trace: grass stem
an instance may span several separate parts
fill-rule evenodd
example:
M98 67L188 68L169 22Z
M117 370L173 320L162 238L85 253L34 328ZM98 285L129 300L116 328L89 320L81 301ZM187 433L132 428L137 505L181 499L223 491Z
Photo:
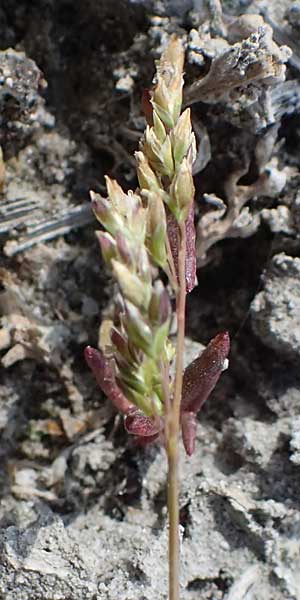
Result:
M183 371L184 342L185 336L185 313L186 295L185 272L186 244L186 234L185 225L183 222L179 228L179 236L180 240L178 261L179 283L176 298L176 307L178 327L177 333L174 395L168 420L166 431L166 445L168 460L168 501L169 523L169 600L179 600L180 589L179 580L180 553L179 536L179 440L180 418L180 409L182 389Z

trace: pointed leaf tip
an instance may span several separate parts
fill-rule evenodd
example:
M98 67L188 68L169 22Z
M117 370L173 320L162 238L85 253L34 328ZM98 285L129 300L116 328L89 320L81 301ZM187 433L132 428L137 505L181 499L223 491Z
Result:
M223 361L228 356L230 348L230 337L229 332L226 330L216 335L210 343L214 345L214 346L222 356L224 355Z
M214 338L210 342L201 355L194 360L184 371L183 382L182 400L181 411L197 413L200 409L208 397L218 381L221 374L224 369L224 365L229 353L230 347L230 342L229 333L226 331L220 333Z
M197 420L196 415L214 388L223 370L227 367L226 363L230 348L230 339L228 331L223 331L213 338L201 355L192 362L185 370L183 378L182 400L181 407L181 421L182 437L185 450L189 457L193 454L195 447Z
M85 359L88 365L91 369L95 368L103 368L103 357L101 353L97 350L91 347L92 346L88 346L84 349L84 353Z

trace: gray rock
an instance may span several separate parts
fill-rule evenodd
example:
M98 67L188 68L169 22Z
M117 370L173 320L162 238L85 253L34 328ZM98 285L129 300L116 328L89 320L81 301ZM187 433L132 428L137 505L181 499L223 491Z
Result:
M273 540L268 543L268 559L274 564L274 572L277 578L282 582L283 588L287 593L287 598L298 598L300 586L300 547L299 543L300 535L300 525L299 514L291 513L282 520L281 525L281 535L274 536Z
M299 465L300 465L300 416L293 418L291 430L290 449L292 450L292 454L290 458L290 459L294 464Z
M233 419L229 419L225 426L225 439L230 442L236 452L242 457L252 463L262 466L266 466L275 450L278 446L278 437L280 432L277 425L264 423L247 417L239 420Z
M299 29L300 25L300 3L296 1L295 1L293 2L292 2L290 7L288 8L287 17L290 24L297 29Z
M97 593L97 584L91 568L79 547L72 542L60 518L56 517L49 511L42 514L36 523L24 530L12 526L1 532L0 563L0 592L6 600L59 600L84 598L88 600L95 600L101 597Z
M273 258L271 264L264 277L264 287L263 291L258 293L251 305L252 323L253 330L263 343L282 355L286 358L290 358L295 359L299 358L300 348L300 259L291 257L281 253Z

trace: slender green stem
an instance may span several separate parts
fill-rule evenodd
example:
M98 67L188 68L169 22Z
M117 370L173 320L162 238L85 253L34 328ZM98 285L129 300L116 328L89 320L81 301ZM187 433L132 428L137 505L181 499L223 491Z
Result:
M179 600L179 571L180 563L179 540L179 489L178 466L178 442L172 445L168 444L168 499L169 527L169 600Z
M175 374L174 397L168 418L168 422L166 434L166 445L168 460L168 500L169 522L169 600L179 600L179 573L180 561L179 538L179 441L180 415L180 408L182 389L185 327L185 310L186 296L185 273L186 241L186 233L184 222L179 229L180 245L178 261L179 281L179 285L176 298L176 306L178 326L176 350L176 369Z

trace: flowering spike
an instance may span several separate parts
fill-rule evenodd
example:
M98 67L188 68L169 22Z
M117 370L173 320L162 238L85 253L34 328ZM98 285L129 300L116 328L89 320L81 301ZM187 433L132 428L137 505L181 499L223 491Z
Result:
M190 208L193 204L194 194L194 190L193 179L190 165L189 164L187 158L183 158L181 163L177 170L171 185L170 187L170 191L172 202L179 209L179 221L181 222L186 220Z
M147 121L147 127L136 156L139 189L125 193L116 181L106 177L108 199L92 193L93 208L105 231L98 234L103 255L119 285L120 301L115 300L115 314L108 333L108 341L101 352L88 347L85 352L87 361L103 391L126 417L125 426L128 432L136 436L140 442L147 443L162 436L167 407L164 402L172 393L172 385L167 375L174 354L169 339L171 306L167 288L155 281L158 266L172 275L179 279L179 245L183 235L182 228L186 229L185 268L186 291L190 292L196 284L196 264L192 166L196 153L195 137L192 130L190 109L186 109L181 116L184 50L180 40L173 36L158 62L154 89L143 93L142 105ZM194 452L197 421L197 413L216 384L224 367L229 350L229 337L227 331L215 337L201 355L187 367L184 373L180 414L183 442L188 456ZM176 409L179 413L180 390L175 384Z
M125 237L120 231L115 237L115 240L120 257L125 264L128 265L132 265L133 261L132 253L129 245L128 242Z
M85 352L87 361L102 389L124 415L125 429L136 437L137 443L144 445L159 439L164 443L168 458L168 483L170 570L170 597L179 598L179 537L178 450L179 430L181 424L184 447L189 456L194 452L198 411L219 379L229 351L229 337L226 331L213 339L200 357L190 364L183 374L186 292L192 290L196 281L195 233L194 222L194 190L192 167L196 154L196 142L192 130L190 110L186 109L181 117L184 55L183 44L176 36L172 36L157 65L154 88L151 93L145 90L142 102L147 122L147 127L136 156L139 189L125 193L116 181L106 178L108 200L96 195L92 196L94 212L106 232L99 237L104 256L118 285L120 300L114 297L114 317L100 339L103 343L103 353L88 347ZM175 377L174 381L169 380L170 367L174 354L169 338L171 317L171 307L168 288L155 282L159 274L157 266L163 269L176 295L176 311L178 319Z
M123 325L129 338L136 347L140 349L146 354L150 353L150 349L152 340L152 334L151 329L148 325L143 318L141 313L137 307L129 301L126 300L125 313L122 317Z
M117 252L117 246L115 241L113 237L108 233L101 231L96 232L96 236L99 242L101 249L103 257L107 265L111 266L111 259L116 258Z
M105 176L107 191L110 201L115 211L110 211L112 212L118 213L121 215L126 216L127 212L129 208L129 199L120 186L117 181L107 176Z
M91 192L92 206L93 211L96 217L109 233L113 235L119 230L122 224L118 214L114 213L111 210L109 201L97 194Z
M183 158L187 155L188 151L194 140L191 123L190 109L188 107L180 116L177 123L172 132L173 157L176 167L181 164Z
M142 151L135 152L135 157L137 164L137 173L139 184L141 190L147 190L159 193L161 188L160 189L160 184L154 172L150 166L148 161Z
M151 287L144 282L139 276L131 272L127 266L121 262L112 258L111 262L113 273L125 298L136 304L139 307L143 307L147 308L150 300L151 292Z
M104 393L121 413L127 414L132 409L133 405L129 402L120 389L116 382L115 377L112 360L105 357L102 352L89 346L86 347L84 352L86 361L93 373L97 382Z
M157 66L157 82L152 95L151 102L154 110L167 127L172 128L176 123L180 114L182 99L183 75L184 53L183 47L181 41L174 35L170 42L162 54Z
M164 204L160 196L154 192L150 192L147 196L148 202L147 225L147 236L146 241L148 250L155 264L164 268L166 264L167 257L166 250L166 235L167 225Z
M166 137L166 131L165 127L163 123L156 112L153 112L153 126L155 134L157 139L162 143L165 141Z
M132 357L130 353L128 345L128 341L117 328L113 327L112 327L110 331L111 342L112 342L119 354L129 362L132 362Z
M161 325L167 321L171 318L171 306L169 297L168 293L166 289L163 285L161 281L156 281L152 294L151 300L149 306L149 314L152 321L155 324Z

